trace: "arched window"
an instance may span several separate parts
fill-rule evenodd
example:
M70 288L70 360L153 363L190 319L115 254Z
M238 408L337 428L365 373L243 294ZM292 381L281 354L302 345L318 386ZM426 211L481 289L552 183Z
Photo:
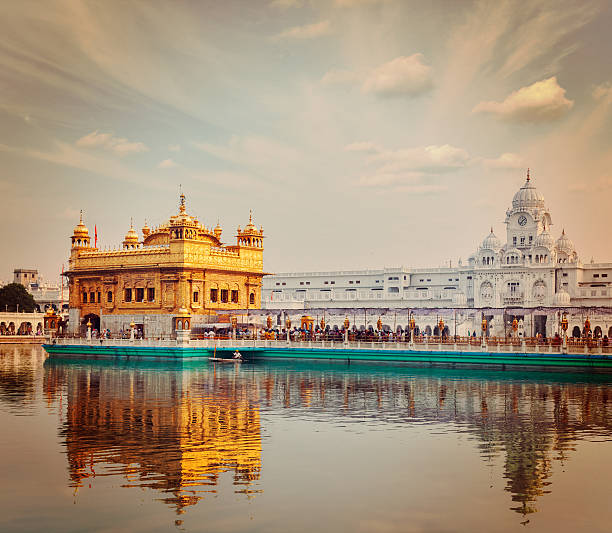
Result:
M249 298L249 303L250 305L254 305L255 303L255 295L254 293L250 293Z

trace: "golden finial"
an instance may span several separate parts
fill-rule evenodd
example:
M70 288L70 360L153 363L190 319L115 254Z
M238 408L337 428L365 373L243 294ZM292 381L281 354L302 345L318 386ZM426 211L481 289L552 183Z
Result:
M531 181L530 180L530 170L528 167L527 172L527 182Z
M252 224L252 211L250 208L249 213L249 223Z
M83 211L81 208L80 213L80 222L82 225L83 221Z

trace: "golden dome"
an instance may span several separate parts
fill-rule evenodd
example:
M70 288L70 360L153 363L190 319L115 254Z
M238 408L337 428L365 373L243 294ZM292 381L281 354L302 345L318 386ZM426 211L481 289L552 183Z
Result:
M222 228L220 225L219 221L218 221L216 226L213 231L213 232L216 237L216 238L220 240L222 232Z
M124 247L137 245L139 240L137 232L134 230L133 225L133 221L131 221L130 229L128 231L125 236L123 243Z
M141 231L142 231L143 236L146 237L150 234L151 230L148 225L145 219L145 223Z
M80 219L79 223L75 226L73 234L74 237L81 237L81 238L89 236L88 232L88 228L83 223L82 211L81 209L80 215Z
M249 222L245 227L245 232L248 231L255 231L256 229L255 225L253 224L252 217L252 211L250 211L249 218Z

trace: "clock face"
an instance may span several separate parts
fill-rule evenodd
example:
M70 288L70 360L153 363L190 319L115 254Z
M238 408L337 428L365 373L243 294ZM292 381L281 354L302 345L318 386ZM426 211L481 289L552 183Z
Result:
M518 224L521 226L523 226L527 223L527 219L525 215L521 215L518 220Z

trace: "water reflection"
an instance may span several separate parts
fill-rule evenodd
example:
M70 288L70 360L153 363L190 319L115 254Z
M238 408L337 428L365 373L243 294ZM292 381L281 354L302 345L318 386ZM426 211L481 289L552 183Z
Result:
M26 414L33 406L36 399L36 387L37 375L42 372L42 366L45 356L41 347L15 344L0 345L0 409L5 409L16 414Z
M76 490L97 476L124 475L124 486L144 486L161 491L164 495L161 500L175 507L177 513L182 513L187 506L197 503L205 493L215 493L221 473L232 471L235 492L251 495L259 490L254 484L259 478L261 467L261 435L259 410L248 384L230 374L217 375L211 383L207 372L142 366L110 367L106 365L70 365L49 361L46 367L46 390L56 389L62 375L66 381L66 415L60 431L67 451L71 484Z
M262 469L262 443L266 448L266 426L288 419L310 429L322 422L365 436L371 431L400 432L415 428L430 434L465 435L476 445L484 465L499 465L510 500L507 507L525 516L538 510L538 501L552 490L554 477L564 475L553 466L570 462L580 441L612 441L612 414L609 402L611 377L583 374L437 370L373 365L345 365L301 362L264 362L238 368L212 368L206 362L178 364L152 362L49 360L45 363L42 391L46 404L60 414L60 437L67 453L70 484L76 490L91 485L95 477L116 476L124 487L150 487L161 494L160 499L180 513L211 493L217 493L224 476L230 476L234 492L249 498L264 490L265 473ZM20 395L4 391L19 389L26 398L35 394L34 359L25 358L23 369L17 363L3 360L0 369L0 405L13 404ZM286 483L310 483L287 474ZM460 480L447 480L460 491ZM333 442L328 443L331 453L336 453Z

